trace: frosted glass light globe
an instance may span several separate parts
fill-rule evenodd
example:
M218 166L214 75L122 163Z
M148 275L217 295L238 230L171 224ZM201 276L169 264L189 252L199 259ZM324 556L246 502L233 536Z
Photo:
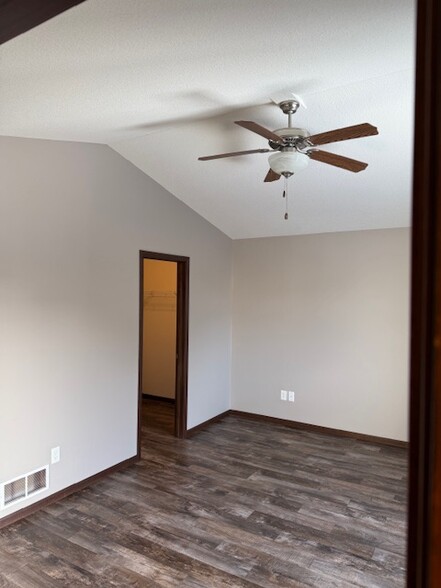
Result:
M293 174L304 169L309 164L309 157L305 154L294 151L284 151L271 154L268 159L270 168L277 174L281 175L285 172L286 173Z

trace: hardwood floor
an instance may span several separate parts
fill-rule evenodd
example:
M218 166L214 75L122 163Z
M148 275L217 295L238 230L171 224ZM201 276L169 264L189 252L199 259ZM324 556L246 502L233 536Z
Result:
M144 427L142 461L0 532L0 587L34 588L91 586L215 588L238 587L289 587L350 588L354 586L392 588L404 586L407 454L404 449L387 447L228 416L188 440L180 440L161 430Z
M152 398L143 398L142 409L142 421L143 427L152 430L170 435L174 435L174 429L175 425L174 421L175 417L175 405L171 403L160 400L156 400Z

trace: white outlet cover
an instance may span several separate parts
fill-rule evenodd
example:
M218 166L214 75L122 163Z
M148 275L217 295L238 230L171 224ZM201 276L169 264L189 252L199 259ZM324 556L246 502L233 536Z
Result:
M288 398L290 402L294 402L295 400L295 392L293 391L289 391Z
M60 460L60 447L56 447L51 449L51 464L54 464L59 462Z
M281 400L285 400L286 402L287 398L287 391L285 390L281 390L280 396Z

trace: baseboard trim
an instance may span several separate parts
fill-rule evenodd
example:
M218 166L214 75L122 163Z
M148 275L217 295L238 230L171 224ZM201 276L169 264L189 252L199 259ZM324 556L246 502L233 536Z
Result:
M144 399L156 400L158 401L167 403L171 404L175 404L175 398L162 397L144 393L142 393L143 400Z
M232 411L228 410L224 412L203 422L192 428L187 430L186 434L186 438L189 438L193 436L197 433L206 428L210 425L228 416Z
M316 425L283 419L236 410L230 410L229 414L254 420L259 421L286 426L291 428L330 435L349 438L372 443L403 448L408 448L409 444L408 442L353 432Z
M138 455L136 455L110 467L87 478L50 495L41 500L19 510L0 519L0 529L4 528L23 519L48 506L63 499L76 492L80 491L110 474L125 468L139 461Z

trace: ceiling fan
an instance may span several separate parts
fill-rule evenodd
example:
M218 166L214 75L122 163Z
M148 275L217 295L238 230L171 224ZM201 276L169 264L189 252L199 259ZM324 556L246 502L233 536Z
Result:
M291 99L282 101L278 105L284 114L288 115L288 127L272 131L252 121L235 121L236 124L267 139L271 149L265 148L226 153L197 158L201 161L258 153L272 153L269 157L269 170L263 182L271 182L279 179L283 175L286 179L305 167L310 159L345 169L352 172L359 172L365 169L368 164L360 161L318 149L316 146L352 139L370 136L379 134L377 128L368 123L364 123L313 135L310 135L306 129L292 127L292 116L300 106L299 100Z

